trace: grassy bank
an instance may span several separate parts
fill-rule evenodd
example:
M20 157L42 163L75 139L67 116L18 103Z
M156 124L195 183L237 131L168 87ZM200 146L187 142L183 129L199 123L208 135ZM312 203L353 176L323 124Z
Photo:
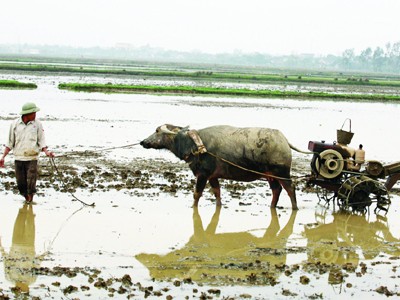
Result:
M37 85L33 83L25 83L13 80L0 80L0 88L26 89L36 89L37 87Z
M396 87L400 87L400 81L396 78L389 78L385 79L379 78L367 77L359 75L350 75L328 73L316 75L316 74L311 75L299 74L274 74L222 71L217 68L209 71L205 70L177 70L169 69L169 70L153 68L125 66L111 66L101 65L97 66L87 65L63 65L41 64L7 63L0 63L0 70L17 71L64 73L80 73L106 75L121 75L151 77L163 77L174 78L197 79L215 81L251 82L258 83L274 82L283 84L287 83L298 84L318 84L341 85L385 86Z
M400 101L400 96L394 95L368 94L336 94L321 92L304 92L288 91L266 90L233 89L223 88L202 87L182 86L149 86L139 85L135 86L129 85L105 84L97 84L65 83L59 84L59 88L68 90L90 92L119 93L151 93L174 94L187 94L210 95L238 96L243 97L250 97L273 98L277 97L282 98L309 98L339 100L377 101Z

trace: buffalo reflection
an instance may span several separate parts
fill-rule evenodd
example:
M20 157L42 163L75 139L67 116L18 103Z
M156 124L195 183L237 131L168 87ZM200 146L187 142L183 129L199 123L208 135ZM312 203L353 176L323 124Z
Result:
M248 232L216 233L221 211L221 207L217 208L205 231L197 207L193 211L193 218L194 234L182 249L175 250L165 255L151 254L140 254L135 257L150 270L150 276L158 280L179 279L185 279L189 278L197 282L204 282L213 281L216 277L220 281L236 279L245 280L257 265L275 276L282 272L281 266L286 263L287 250L286 245L289 237L292 233L297 211L292 211L286 226L281 230L276 209L271 208L271 221L263 236L259 238Z
M334 220L330 223L321 223L313 224L305 228L304 234L307 239L307 245L309 249L309 253L308 262L314 262L331 263L340 265L350 263L357 265L360 259L359 255L362 253L363 259L369 260L375 258L381 253L396 256L400 255L399 240L392 235L386 222L386 218L381 216L375 216L375 221L369 221L367 215L362 215L350 214L342 212L336 212L332 214Z
M16 288L25 293L29 293L29 286L36 281L37 274L36 276L32 270L32 269L39 266L40 264L41 257L37 257L35 251L35 216L33 212L33 206L29 204L24 204L24 207L20 208L16 219L14 225L12 241L12 244L8 253L6 253L0 242L0 251L4 259L4 266L6 278L10 282L14 283Z

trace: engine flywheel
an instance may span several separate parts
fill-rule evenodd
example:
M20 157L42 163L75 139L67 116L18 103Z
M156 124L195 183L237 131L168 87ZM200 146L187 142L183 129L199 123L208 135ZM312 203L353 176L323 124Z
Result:
M319 175L325 178L330 179L335 178L340 175L343 170L344 166L344 161L342 155L338 151L331 149L327 149L320 153L318 157L314 161L315 169Z

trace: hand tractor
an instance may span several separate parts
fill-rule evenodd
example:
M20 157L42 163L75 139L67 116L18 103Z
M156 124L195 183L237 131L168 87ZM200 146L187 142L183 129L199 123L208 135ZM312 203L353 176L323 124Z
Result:
M365 152L362 145L355 149L348 146L354 134L351 130L351 119L345 119L350 121L350 131L346 131L342 129L337 130L337 140L332 143L327 143L324 141L310 141L307 148L314 153L311 162L311 174L308 178L307 182L308 186L316 186L320 187L318 196L329 204L332 201L336 201L340 208L357 212L366 212L372 203L376 203L375 213L379 210L388 211L391 203L389 192L400 178L400 162L384 165L381 162L374 160L365 161ZM382 180L386 178L386 182Z

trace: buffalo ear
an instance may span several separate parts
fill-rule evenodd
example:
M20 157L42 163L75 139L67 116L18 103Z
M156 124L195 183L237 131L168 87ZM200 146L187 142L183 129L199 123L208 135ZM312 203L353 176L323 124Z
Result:
M181 130L185 131L189 130L189 126L190 128L189 124L188 126L186 126L182 128L181 129Z

